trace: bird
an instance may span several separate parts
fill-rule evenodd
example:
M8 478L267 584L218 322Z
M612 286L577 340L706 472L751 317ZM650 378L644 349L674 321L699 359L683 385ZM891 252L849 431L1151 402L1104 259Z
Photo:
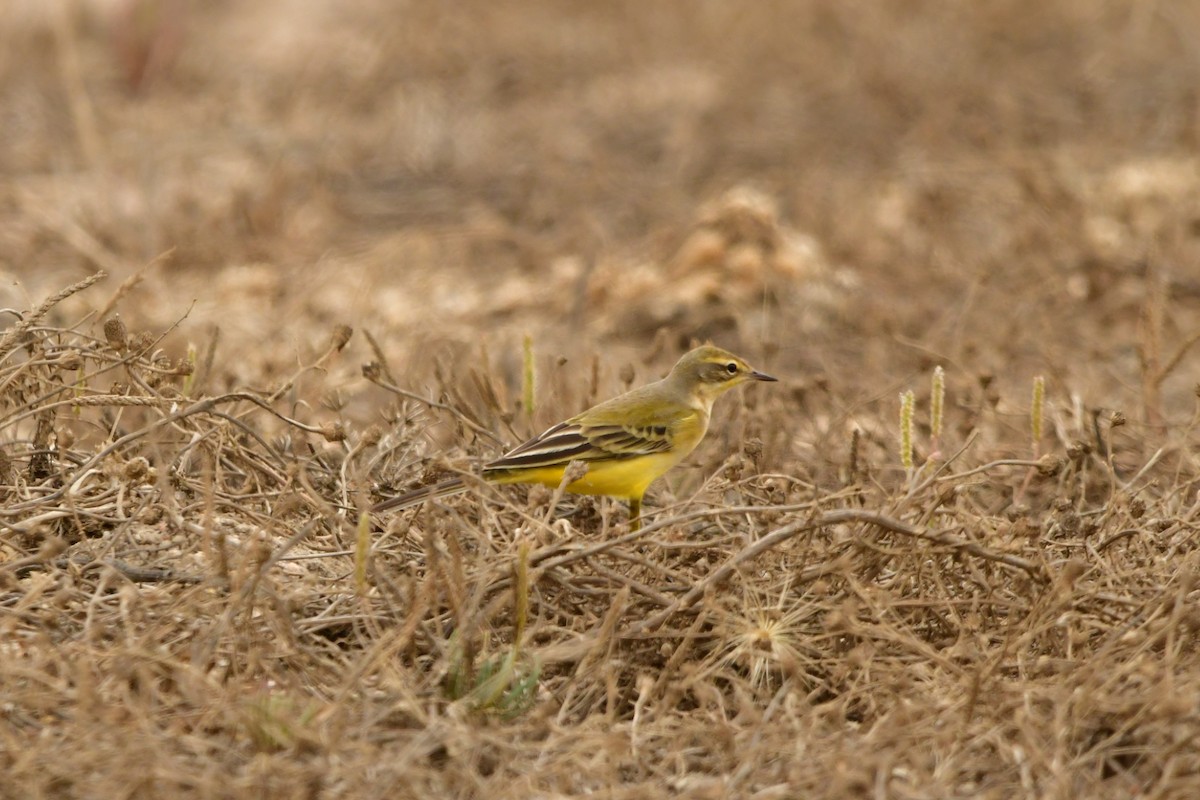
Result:
M663 379L621 394L553 426L483 466L481 478L492 484L541 484L555 489L562 484L570 465L579 461L587 468L577 478L578 468L572 471L566 493L611 496L628 501L630 530L640 530L642 499L651 484L692 452L707 432L715 399L729 390L750 381L773 382L779 380L752 367L743 359L709 343L685 353ZM406 508L431 499L460 493L468 487L462 477L456 477L384 500L371 507L373 513Z

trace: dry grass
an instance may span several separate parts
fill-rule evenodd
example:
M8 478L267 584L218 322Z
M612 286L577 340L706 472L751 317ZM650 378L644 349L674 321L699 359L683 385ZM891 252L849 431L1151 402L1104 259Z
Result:
M218 3L122 2L16 6L0 23L0 264L5 318L0 357L0 796L23 797L1097 797L1189 798L1200 784L1197 535L1200 525L1196 344L1200 339L1200 177L1195 13L1178 5L1008 2L984 5L785 3L755 5L472 3L451 13L434 4ZM381 496L474 464L562 416L662 372L691 341L711 337L786 379L724 401L706 444L648 497L649 525L629 534L617 503L492 486L372 521L362 511ZM903 466L897 393L914 392L913 467ZM524 337L533 343L536 391L525 386ZM935 364L945 366L944 403L930 382ZM1044 376L1044 407L1030 399L1036 376Z

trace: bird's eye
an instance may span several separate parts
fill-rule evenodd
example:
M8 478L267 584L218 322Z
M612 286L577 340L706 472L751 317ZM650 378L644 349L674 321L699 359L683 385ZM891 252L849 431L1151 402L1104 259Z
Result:
M738 371L738 365L733 362L729 362L726 366L726 371L731 374L736 374Z

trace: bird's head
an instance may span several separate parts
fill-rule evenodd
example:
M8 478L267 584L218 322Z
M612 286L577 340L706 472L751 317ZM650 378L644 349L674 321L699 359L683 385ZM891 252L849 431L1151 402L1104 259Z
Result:
M667 378L682 385L708 405L719 395L732 388L748 381L776 381L777 379L753 368L743 359L713 345L704 345L686 353L676 364Z

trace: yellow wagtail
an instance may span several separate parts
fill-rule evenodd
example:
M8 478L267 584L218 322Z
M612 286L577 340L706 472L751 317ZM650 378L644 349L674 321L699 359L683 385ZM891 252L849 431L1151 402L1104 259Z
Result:
M774 381L778 380L754 369L742 359L710 344L685 353L665 378L602 403L552 427L484 466L482 479L497 484L536 483L555 488L560 485L571 462L583 462L587 472L564 487L566 491L579 494L608 495L629 501L631 529L639 529L641 501L649 485L688 455L703 438L708 428L712 406L717 396L747 381ZM371 509L375 512L408 507L424 501L465 491L466 486L462 478L453 478L382 501Z

